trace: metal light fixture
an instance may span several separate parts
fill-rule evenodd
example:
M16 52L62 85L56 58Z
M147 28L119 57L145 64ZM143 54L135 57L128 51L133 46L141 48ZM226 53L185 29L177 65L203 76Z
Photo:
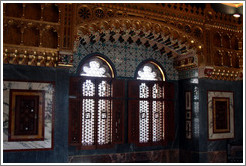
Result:
M238 18L240 17L240 14L236 13L232 15L235 17Z

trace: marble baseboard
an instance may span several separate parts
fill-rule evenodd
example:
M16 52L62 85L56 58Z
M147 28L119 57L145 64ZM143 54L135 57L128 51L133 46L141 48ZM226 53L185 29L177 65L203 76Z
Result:
M216 151L214 152L208 152L207 156L209 164L210 163L226 163L227 161L227 152L225 151Z
M179 150L159 150L157 151L140 152L122 153L109 154L101 155L89 155L71 156L69 158L69 162L72 163L178 163L179 161Z
M8 81L4 81L3 84L3 150L18 150L47 149L45 148L50 149L52 148L52 123L53 116L54 90L54 85L51 83L30 82ZM10 89L32 90L41 90L45 91L45 106L44 127L44 140L42 141L20 141L12 142L14 141L9 142L8 140L9 114L9 101Z
M184 150L180 150L180 162L183 163L226 163L227 161L227 153L226 151L222 151L204 152L197 152Z

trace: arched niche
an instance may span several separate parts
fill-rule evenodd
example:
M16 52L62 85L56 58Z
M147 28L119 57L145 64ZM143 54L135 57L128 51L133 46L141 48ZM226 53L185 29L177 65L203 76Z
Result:
M58 46L58 37L57 32L55 32L51 29L49 30L47 30L43 32L42 37L42 46L44 47L53 48L57 48Z
M203 38L203 32L201 28L199 27L195 27L193 31L193 34L196 38L201 39Z
M21 42L21 32L20 27L17 27L17 25L11 25L9 26L8 26L6 30L7 30L5 34L4 32L4 38L6 38L5 42L9 44L15 44L19 45Z
M43 15L43 19L44 21L53 22L58 22L59 20L59 11L58 7L54 4L50 4L52 5L46 5L44 8Z
M239 60L238 56L234 54L233 56L232 54L232 64L234 68L239 68Z
M24 32L23 39L23 41L24 45L29 46L34 46L38 47L39 45L39 30L34 27L30 27L32 28L26 28Z
M222 40L223 44L223 47L226 48L230 49L230 40L231 40L229 36L228 35L224 35Z
M223 56L223 66L230 67L230 57L228 53L226 52Z
M6 16L15 17L20 17L18 18L22 17L23 11L23 4L21 3L7 3L6 6L6 12L5 10Z
M221 55L218 50L216 53L215 51L214 58L214 65L217 66L221 66Z
M221 35L217 32L214 34L213 41L214 46L219 47L221 47Z
M41 5L36 3L31 3L29 4L30 3L26 4L25 9L25 18L27 19L40 20L41 18Z
M234 37L232 41L232 49L239 50L239 41L237 37Z

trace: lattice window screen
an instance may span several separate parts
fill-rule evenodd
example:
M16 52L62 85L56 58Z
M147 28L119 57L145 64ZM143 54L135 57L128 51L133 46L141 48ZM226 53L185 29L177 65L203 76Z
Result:
M93 81L89 79L88 79L83 82L82 89L83 98L82 99L82 145L88 146L91 145L101 145L108 144L112 142L112 127L111 98L110 100L111 94L111 85L105 81ZM88 97L92 97L91 99L87 99ZM106 97L109 99L104 99Z
M139 146L164 145L169 138L174 137L171 135L175 132L169 130L174 130L173 124L174 126L173 112L174 114L172 103L173 105L174 89L172 84L161 81L128 81L128 88L129 100L128 104L129 114L129 143L135 143Z
M95 133L94 128L95 130L95 100L91 99L83 99L82 106L82 145L93 145L94 143Z
M111 147L115 143L123 143L124 139L123 130L124 132L124 118L123 116L125 99L124 92L124 80L120 80L112 79L114 76L113 70L106 61L106 60L99 56L95 56L87 61L83 64L79 73L81 77L70 77L69 104L69 141L70 145L74 145L81 149L91 149Z

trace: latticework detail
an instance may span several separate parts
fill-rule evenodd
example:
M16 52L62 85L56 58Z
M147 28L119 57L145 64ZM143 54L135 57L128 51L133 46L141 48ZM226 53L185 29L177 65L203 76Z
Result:
M150 125L149 120L149 102L147 101L140 101L139 104L140 111L138 112L140 113L139 116L139 142L141 143L148 142L149 140L149 129Z
M92 99L83 99L82 106L82 145L93 145L94 143L94 136L95 138L94 131L95 115L95 101Z
M97 125L98 131L98 140L97 140L99 145L106 144L110 143L112 139L111 125L112 121L111 123L112 116L111 118L111 104L110 100L99 100L98 103L98 127Z
M87 80L83 83L82 92L83 96L95 96L95 86L94 82L93 84L91 80Z
M139 97L142 98L148 98L149 96L149 88L145 83L141 83L141 84L139 88L140 94L139 92Z
M163 113L163 103L160 101L153 101L152 106L152 129L153 133L152 138L153 142L162 141L160 140L164 139L164 132L163 128L164 124L163 126L164 123L163 118L164 120Z
M99 97L110 97L110 95L111 89L110 84L109 84L105 81L103 81L99 84L98 89L98 93Z

